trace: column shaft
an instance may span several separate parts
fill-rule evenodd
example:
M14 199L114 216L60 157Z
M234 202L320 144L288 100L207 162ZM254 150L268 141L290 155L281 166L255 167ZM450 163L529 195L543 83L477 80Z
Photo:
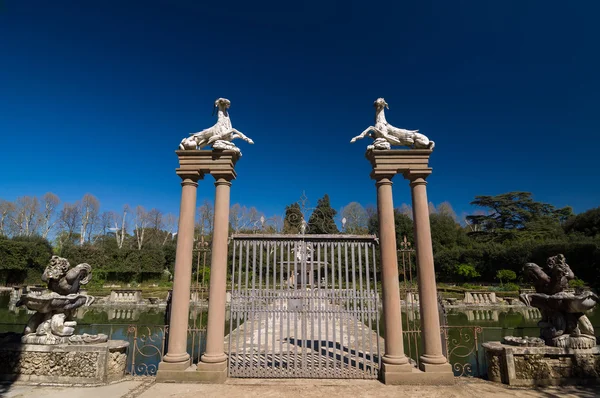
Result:
M426 190L426 180L420 177L412 180L411 184L416 251L417 258L421 321L421 326L423 346L423 355L421 355L421 363L435 365L443 364L447 362L442 352L441 335L434 265L427 195Z
M383 303L385 335L385 353L382 359L385 364L397 365L408 364L408 359L404 354L401 315L401 307L399 289L399 280L397 256L395 223L394 214L391 177L382 177L377 180L377 200L382 277Z
M215 177L216 194L215 201L214 226L211 259L210 285L207 330L206 350L200 361L207 363L220 363L227 359L224 351L226 286L229 216L230 194L231 183L227 178Z
M163 361L169 363L179 363L189 361L190 357L187 351L187 335L192 267L192 261L194 230L197 184L196 180L185 177L182 183L182 193L178 229L175 267L169 328L168 353L164 356Z

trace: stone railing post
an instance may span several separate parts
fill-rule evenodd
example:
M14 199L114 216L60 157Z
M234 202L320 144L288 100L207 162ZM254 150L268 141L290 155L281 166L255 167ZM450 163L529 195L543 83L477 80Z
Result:
M196 198L198 181L203 176L200 172L178 171L178 175L182 178L182 190L175 263L171 313L169 327L168 351L160 365L161 370L183 370L190 366L190 357L187 351L187 338L189 303L189 293L191 284L192 266L192 252L193 248Z

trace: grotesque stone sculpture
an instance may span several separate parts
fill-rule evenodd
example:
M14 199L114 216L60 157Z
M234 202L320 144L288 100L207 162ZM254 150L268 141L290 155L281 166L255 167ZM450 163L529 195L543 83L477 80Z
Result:
M71 268L68 261L64 258L53 256L42 276L42 280L47 283L49 292L39 295L31 294L23 295L16 306L26 305L28 309L37 311L30 319L23 333L22 342L32 344L63 344L68 343L75 344L107 342L107 336L102 334L98 335L74 335L74 329L76 322L72 319L75 311L78 307L90 305L93 301L94 297L79 293L80 286L88 283L92 277L90 264L83 263Z
M547 345L559 347L578 348L590 348L596 346L596 340L593 327L584 312L593 308L599 300L598 296L591 291L587 291L575 294L566 292L568 281L575 278L573 273L566 261L564 255L560 254L547 259L546 270L533 263L529 263L524 266L525 273L534 284L536 293L524 293L518 298L527 305L539 308L542 314L542 320L537 324L541 327L540 335Z
M369 150L375 149L380 150L389 150L391 145L406 146L415 149L433 149L435 144L434 141L429 140L426 136L418 132L418 130L408 130L395 127L388 123L385 117L384 107L390 109L384 98L379 98L374 102L375 112L375 126L370 126L359 135L352 139L351 143L368 135L375 139L373 143L366 148Z
M223 98L219 98L214 102L214 107L218 109L218 120L213 126L199 132L193 133L188 137L183 139L179 145L179 149L184 150L192 150L199 149L212 144L213 149L224 150L233 150L241 154L240 150L230 141L239 138L251 144L255 142L236 129L232 127L231 121L229 117L228 110L230 106L230 100Z

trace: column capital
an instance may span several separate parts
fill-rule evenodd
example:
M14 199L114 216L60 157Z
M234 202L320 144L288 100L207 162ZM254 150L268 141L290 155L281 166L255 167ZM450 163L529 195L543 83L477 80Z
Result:
M373 168L370 175L372 179L379 180L384 177L390 179L397 174L403 174L406 178L406 173L418 173L431 174L431 169L428 164L431 150L411 149L397 149L393 150L371 150L367 151L366 156Z
M213 175L213 176L215 179L214 185L217 186L223 185L231 187L230 186L232 185L231 181L233 178L229 176L219 175Z
M394 174L381 174L383 175L378 175L374 178L376 181L375 185L378 187L382 185L393 185L392 179L394 176Z
M410 181L411 187L417 185L427 185L426 178L432 173L432 169L428 169L426 170L410 170L403 172L404 178Z
M223 178L229 181L236 178L236 173L234 169L235 165L240 157L240 153L230 150L177 150L176 153L178 157L180 166L177 170L177 174L196 173L203 176L210 173L216 180Z
M176 169L176 173L182 180L181 185L184 186L191 185L197 187L199 180L203 179L204 174L198 171Z

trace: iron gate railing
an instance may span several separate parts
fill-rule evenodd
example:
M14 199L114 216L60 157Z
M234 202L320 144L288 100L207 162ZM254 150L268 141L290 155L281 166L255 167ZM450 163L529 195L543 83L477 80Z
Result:
M378 378L380 365L380 349L377 274L375 264L375 238L371 236L333 235L233 235L233 248L230 332L228 337L229 373L230 377L341 378Z

